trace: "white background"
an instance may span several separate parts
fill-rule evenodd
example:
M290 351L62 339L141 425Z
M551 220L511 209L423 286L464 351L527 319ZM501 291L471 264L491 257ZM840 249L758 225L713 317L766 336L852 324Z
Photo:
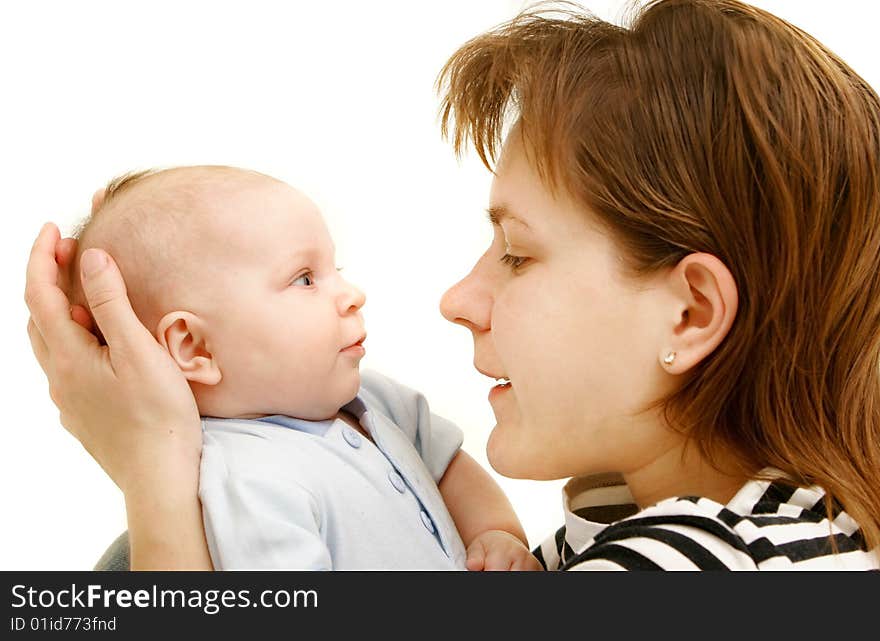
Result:
M443 321L437 306L444 289L465 274L489 241L491 232L484 215L490 176L473 156L459 163L439 136L433 82L444 61L463 41L517 13L526 3L515 0L420 2L152 2L82 1L3 2L0 10L0 205L9 243L1 253L4 312L0 317L5 344L2 386L5 410L0 458L0 569L89 569L125 524L121 493L62 426L26 337L27 312L22 300L25 264L31 243L43 221L52 220L66 233L87 210L91 193L112 176L136 168L199 163L240 165L269 173L306 191L323 209L335 237L345 274L367 292L368 355L362 362L426 393L435 411L457 422L466 432L465 448L485 465L484 443L495 420L485 397L492 383L473 370L470 334ZM880 87L874 3L860 0L815 1L767 0L754 2L803 27L834 50L875 87ZM560 482L515 481L494 475L511 498L533 545L561 524ZM583 4L605 19L617 20L623 2L585 0Z

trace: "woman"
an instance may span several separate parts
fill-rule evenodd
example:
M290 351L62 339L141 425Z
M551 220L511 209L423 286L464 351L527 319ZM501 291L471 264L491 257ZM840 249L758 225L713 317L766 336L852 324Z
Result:
M442 71L444 132L450 132L458 151L470 140L485 163L495 169L489 212L495 240L467 277L447 292L440 306L445 317L473 332L477 370L505 381L489 395L498 422L487 444L490 464L506 476L541 479L620 472L638 513L612 512L610 526L568 514L559 545L540 550L550 568L880 568L880 167L880 100L861 78L809 36L771 15L731 0L667 0L649 4L626 30L570 10L561 16L532 11L463 45ZM67 317L67 300L54 284L72 249L51 226L40 233L30 262L27 297L34 318L28 330L65 426L79 438L125 493L134 567L209 567L196 492L199 449L198 417L186 384L131 312L113 261L83 266L86 293L107 348ZM498 154L504 124L513 123ZM584 502L569 496L572 511ZM87 325L82 309L72 316Z

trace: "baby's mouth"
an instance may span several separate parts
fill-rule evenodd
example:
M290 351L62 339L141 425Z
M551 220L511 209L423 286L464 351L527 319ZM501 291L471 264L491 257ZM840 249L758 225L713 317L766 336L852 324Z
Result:
M345 347L341 350L339 351L343 351L356 347L362 347L364 342L366 338L366 334L362 335L357 341Z

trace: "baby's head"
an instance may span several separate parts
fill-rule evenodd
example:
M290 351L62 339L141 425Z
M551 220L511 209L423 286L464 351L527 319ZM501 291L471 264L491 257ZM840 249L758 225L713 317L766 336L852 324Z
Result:
M366 337L360 312L366 297L340 275L335 262L335 248L319 210L307 197L280 181L258 173L230 167L203 166L177 168L128 176L109 183L104 201L77 231L79 246L73 268L71 302L85 305L78 273L81 253L92 246L102 248L113 256L123 275L135 313L173 358L190 383L202 415L226 417L252 417L270 414L284 414L310 420L328 419L357 394L362 348L346 349Z

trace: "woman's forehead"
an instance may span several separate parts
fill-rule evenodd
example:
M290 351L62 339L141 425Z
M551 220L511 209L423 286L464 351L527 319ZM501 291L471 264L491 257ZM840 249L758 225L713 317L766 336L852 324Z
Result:
M554 227L569 229L596 222L593 215L563 189L551 190L541 178L526 154L522 143L506 144L498 163L492 184L487 212L490 222L508 229L515 229L535 233Z

